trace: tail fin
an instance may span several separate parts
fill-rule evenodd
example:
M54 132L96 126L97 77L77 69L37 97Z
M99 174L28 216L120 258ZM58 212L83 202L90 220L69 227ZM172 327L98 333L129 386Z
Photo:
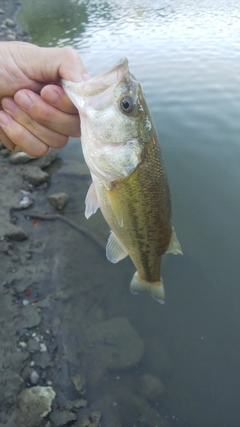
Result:
M141 280L137 277L137 271L134 275L132 280L130 284L130 289L133 294L137 294L140 292L148 291L152 296L155 300L157 300L160 304L164 304L165 297L165 293L163 284L162 279L158 282L152 283Z

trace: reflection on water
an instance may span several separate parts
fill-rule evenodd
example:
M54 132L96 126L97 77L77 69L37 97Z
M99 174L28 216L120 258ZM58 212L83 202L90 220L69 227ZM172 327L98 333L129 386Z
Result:
M238 426L240 389L239 384L240 317L239 306L240 294L239 279L240 151L240 79L238 55L240 46L239 31L240 3L226 0L193 2L189 0L157 2L137 1L53 1L23 0L19 17L22 27L30 32L33 42L43 45L71 45L78 49L90 74L95 75L107 69L123 56L128 56L131 70L142 84L157 127L171 187L175 226L185 257L166 256L163 265L167 302L163 308L146 295L134 297L129 293L129 282L134 270L128 259L114 266L105 260L105 256L73 233L58 237L60 242L52 242L49 250L59 247L56 286L67 286L70 297L62 309L62 340L74 373L83 367L83 363L89 363L85 370L89 373L89 394L107 416L108 425L121 426L145 425L152 427L166 422L170 425L202 427ZM126 370L121 368L107 369L103 346L96 344L93 325L100 325L117 317L123 317L128 320L144 344L144 354L140 361ZM77 205L77 209L82 211L87 188L73 175L63 180ZM143 375L149 375L165 383L165 394L148 395ZM107 241L108 230L99 213L85 224ZM64 159L73 159L80 148L73 140L63 151ZM81 212L72 215L76 221L85 221ZM90 375L92 364L98 367L98 376ZM115 336L115 347L121 338ZM141 394L140 389L145 389L145 395Z

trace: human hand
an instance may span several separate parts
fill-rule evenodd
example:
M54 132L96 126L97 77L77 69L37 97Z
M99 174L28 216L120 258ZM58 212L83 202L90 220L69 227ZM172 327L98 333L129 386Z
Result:
M0 113L0 139L11 151L24 151L33 156L41 156L48 151L49 146L57 148L65 145L70 135L76 137L80 135L80 125L78 112L59 85L62 77L74 81L80 81L89 77L77 53L70 48L41 48L28 43L14 42L2 42L0 46L0 61L2 65L0 69L0 97L3 109Z

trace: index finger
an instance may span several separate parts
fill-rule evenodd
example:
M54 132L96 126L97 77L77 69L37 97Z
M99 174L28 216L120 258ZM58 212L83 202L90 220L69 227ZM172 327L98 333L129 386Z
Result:
M55 85L50 84L45 86L44 86L40 94L42 99L46 102L52 105L59 110L63 112L72 114L76 114L78 111L74 105L70 100L62 88L62 87Z

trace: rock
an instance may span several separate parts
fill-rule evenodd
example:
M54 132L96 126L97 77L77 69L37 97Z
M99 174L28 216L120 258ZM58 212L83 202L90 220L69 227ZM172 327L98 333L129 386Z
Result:
M99 411L93 411L90 415L90 419L93 425L97 427L100 425L101 416L101 412Z
M41 321L41 318L36 310L36 309L34 306L28 305L24 307L23 307L22 311L23 315L23 319L18 322L18 330L29 328L29 329L35 327L39 325Z
M30 338L32 339L29 339L27 346L28 350L30 353L34 353L35 351L39 351L40 348L39 343L40 342L38 342L34 339Z
M86 407L88 403L87 400L83 399L74 399L76 400L72 401L71 402L72 407L80 409L78 408L84 408Z
M47 348L45 344L44 343L40 343L40 352L47 352Z
M15 23L12 19L8 18L7 18L4 23L6 26L10 28L15 27L16 24Z
M80 395L84 395L86 391L86 383L85 378L80 376L81 375L77 375L72 377L71 378L71 379L76 390Z
M92 350L91 352L95 363L100 367L99 364L105 364L105 368L110 369L120 369L132 367L141 360L144 350L143 342L135 330L127 319L122 317L117 317L92 326L87 329L87 336L88 342Z
M51 413L50 418L51 420L54 424L54 426L59 427L65 426L69 423L77 420L77 415L74 413L70 411L66 410L55 410Z
M4 221L2 222L0 218L0 239L3 238L7 237L15 241L22 241L26 239L27 239L28 236L26 232L20 227L6 221Z
M89 419L85 418L84 418L75 426L78 427L91 427L92 425L91 421Z
M67 193L61 192L63 193L56 193L48 196L47 198L49 202L54 208L58 210L62 210L65 206L67 202L69 197Z
M1 153L0 151L2 157L6 158L7 157L10 155L10 151L6 148L1 149Z
M34 370L33 370L30 375L30 380L31 384L36 385L38 383L39 379L40 378L38 373Z
M5 13L3 9L0 9L0 14L4 14Z
M51 366L51 358L49 354L50 353L45 352L44 353L40 353L34 354L33 358L36 365L45 370L47 367Z
M29 207L33 205L34 202L27 196L22 196L24 197L20 200L19 204L14 205L13 208L13 209L18 210L28 209Z
M34 185L37 186L47 181L49 177L49 175L45 172L40 169L40 167L36 166L29 166L24 169L23 176L29 183Z
M24 152L17 152L15 153L11 153L10 158L9 156L9 161L13 164L24 164L35 158L36 157L33 157Z
M155 376L151 375L142 375L137 382L137 392L151 402L155 399L155 400L159 400L159 398L163 393L165 389L164 385L160 379Z
M47 297L41 300L36 302L36 306L40 308L49 308L50 306L50 295L47 296Z
M17 37L17 36L16 32L15 34L11 33L9 35L8 33L6 37L7 41L15 41Z
M39 168L44 169L50 165L59 155L60 151L59 149L49 148L48 152L45 155L34 160L33 164L39 167Z
M36 386L24 390L19 394L18 399L18 405L20 410L22 421L24 420L25 424L23 425L26 427L37 427L41 425L42 419L50 413L51 409L52 402L55 398L56 394L52 387L48 387Z

